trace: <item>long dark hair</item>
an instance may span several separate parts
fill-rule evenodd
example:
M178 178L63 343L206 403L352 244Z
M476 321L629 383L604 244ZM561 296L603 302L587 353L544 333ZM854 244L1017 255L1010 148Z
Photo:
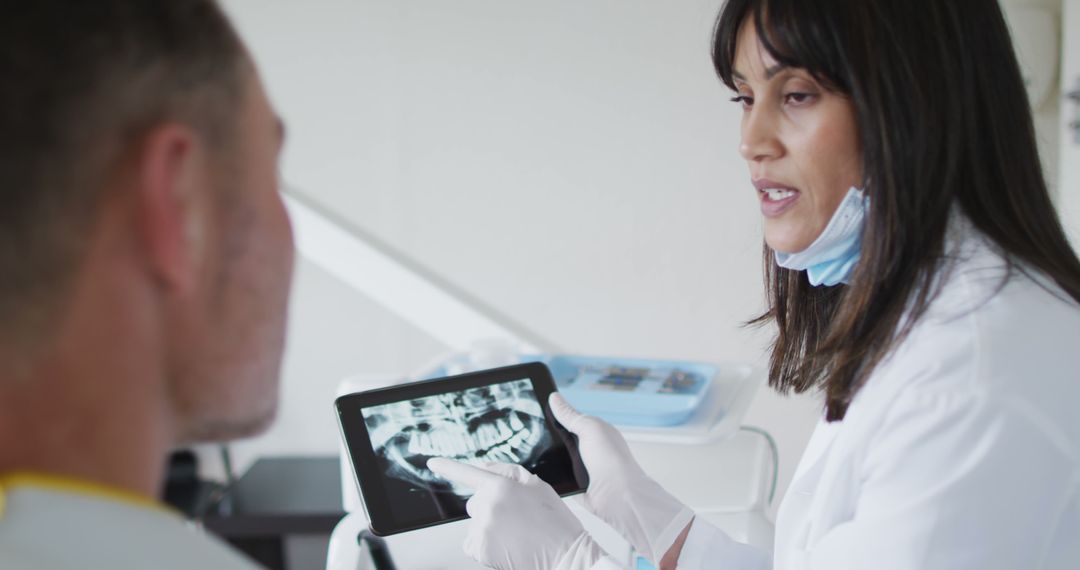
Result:
M849 286L811 287L804 273L778 268L767 245L764 253L769 310L754 323L776 322L779 330L772 349L769 384L782 392L824 388L828 421L842 420L852 399L874 369L907 334L932 302L944 263L946 229L954 206L999 248L1012 272L1029 267L1047 275L1069 296L1080 302L1080 262L1069 244L1046 187L1040 163L1029 103L1004 16L996 0L727 0L716 25L713 58L718 76L734 90L733 70L740 26L752 21L764 49L781 65L805 69L829 89L850 97L856 110L866 188L870 201L861 256Z

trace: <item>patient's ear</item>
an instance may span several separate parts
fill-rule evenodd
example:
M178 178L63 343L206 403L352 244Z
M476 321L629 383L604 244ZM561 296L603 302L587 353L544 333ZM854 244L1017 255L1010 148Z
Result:
M175 124L166 124L148 133L134 150L133 186L135 222L147 271L170 293L187 296L196 288L202 255L204 211L204 204L209 176L200 138L188 127Z

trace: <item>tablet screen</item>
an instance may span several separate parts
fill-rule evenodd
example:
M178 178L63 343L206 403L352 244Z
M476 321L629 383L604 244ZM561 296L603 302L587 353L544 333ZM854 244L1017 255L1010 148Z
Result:
M374 452L387 477L390 505L407 505L411 494L448 493L464 502L472 495L469 490L449 483L433 474L426 466L430 458L443 457L478 465L491 462L518 463L534 472L553 441L545 426L543 412L527 378L513 381L364 408L362 412ZM415 511L406 507L400 515Z
M546 481L563 495L581 490L580 468L574 466L575 453L569 453L567 434L555 432L541 402L551 390L537 395L536 378L497 374L486 383L482 374L471 376L463 386L453 378L405 387L391 402L392 391L374 396L358 395L358 406L350 408L362 415L363 431L345 428L347 441L350 432L367 440L363 453L353 456L364 463L355 463L374 528L379 523L384 534L466 517L465 502L472 496L472 490L440 478L427 468L428 459L442 457L480 466L489 463L517 463ZM387 520L376 521L383 514Z

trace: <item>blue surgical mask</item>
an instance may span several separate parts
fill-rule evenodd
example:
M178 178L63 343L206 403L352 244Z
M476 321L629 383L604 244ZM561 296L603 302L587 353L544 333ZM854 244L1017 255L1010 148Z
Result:
M809 281L813 286L845 284L849 282L860 255L862 231L866 214L869 208L869 201L862 191L856 188L851 188L839 206L823 232L806 250L798 253L775 252L775 257L779 266L793 270L806 270Z

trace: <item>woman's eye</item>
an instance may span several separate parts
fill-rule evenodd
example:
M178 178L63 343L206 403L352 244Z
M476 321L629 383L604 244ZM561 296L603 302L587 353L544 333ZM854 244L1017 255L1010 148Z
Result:
M801 105L810 102L814 96L810 93L792 92L784 95L784 99L787 104Z
M730 101L740 104L744 108L749 108L753 103L753 98L748 96L742 95L734 97Z

